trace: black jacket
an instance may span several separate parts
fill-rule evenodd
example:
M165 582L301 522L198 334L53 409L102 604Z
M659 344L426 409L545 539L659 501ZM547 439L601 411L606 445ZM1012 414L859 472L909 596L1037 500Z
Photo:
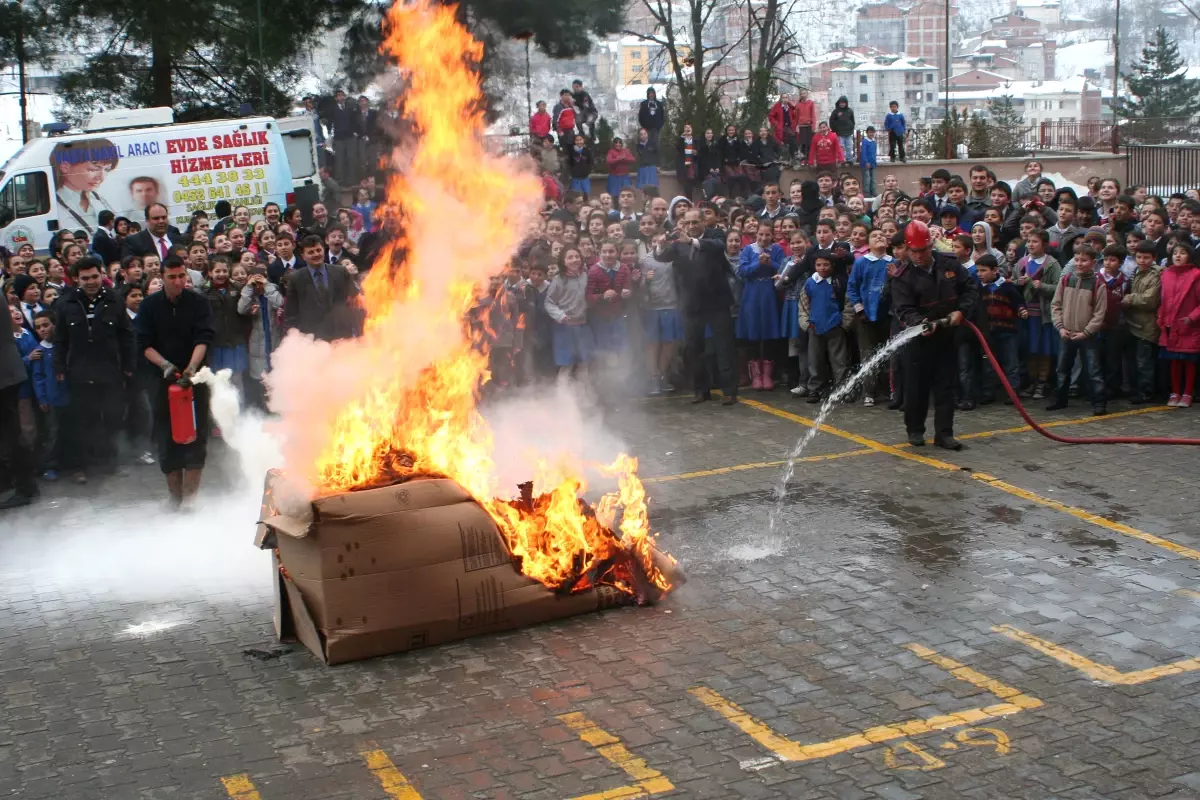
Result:
M360 315L359 310L350 306L349 298L358 294L358 289L345 269L337 265L325 265L328 287L323 293L316 286L311 268L306 266L295 270L288 276L283 315L285 331L293 328L322 340L329 341L356 336Z
M719 229L706 232L704 238L699 239L699 248L694 248L689 240L685 240L669 245L658 258L672 261L679 285L681 309L690 314L730 309L734 303L733 293L729 282L730 266L725 254L725 240Z
M147 229L123 238L120 248L120 261L129 256L143 257L149 254L161 254L155 245L154 239ZM183 241L183 237L180 231L173 226L168 226L166 237L173 247Z
M354 138L360 134L358 123L356 119L358 109L356 104L352 106L347 100L340 109L335 102L329 105L327 125L331 129L333 138L344 140Z
M850 136L854 134L856 126L854 112L848 105L848 99L842 95L838 100L833 111L830 116L829 121L830 128L837 136ZM849 158L851 154L845 154Z
M121 243L106 231L98 228L92 237L91 248L102 260L105 266L104 270L107 274L107 266L113 262L121 260Z
M573 146L567 152L567 157L570 177L574 179L587 179L590 175L593 165L593 157L590 150L585 146L581 151L577 151Z
M138 344L144 354L146 349L152 348L182 371L188 366L195 346L201 344L212 346L215 335L211 305L205 296L191 289L184 289L173 303L163 290L150 295L142 303L135 324L138 336Z
M665 123L665 108L663 103L657 99L651 100L648 98L640 103L638 117L639 126L648 130L657 130L662 128Z
M111 290L101 288L93 315L89 321L85 296L80 289L73 287L68 289L54 306L58 319L54 335L53 360L55 373L64 376L71 383L107 383L117 384L123 381L126 373L132 373L136 365L134 337L130 320L122 303Z
M893 313L903 327L914 327L927 320L935 320L946 317L955 310L962 312L967 319L973 320L978 298L977 282L951 255L935 254L930 272L917 266L910 260L903 263L898 272L890 281Z
M741 138L730 140L724 136L717 140L716 146L720 159L721 166L736 166L740 165L742 161L747 159L749 155Z

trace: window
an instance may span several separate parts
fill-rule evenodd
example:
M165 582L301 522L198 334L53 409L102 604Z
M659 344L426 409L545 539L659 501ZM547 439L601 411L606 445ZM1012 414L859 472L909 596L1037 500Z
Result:
M46 174L42 172L31 172L14 176L0 191L0 226L6 226L16 219L36 216L48 213L50 209L48 182Z
M925 96L927 102L928 101L933 101L934 99L934 94L931 92L927 92Z
M867 84L868 82L868 76L866 75L860 75L859 78L859 83L862 84Z
M641 60L641 50L630 50L630 56L631 60Z
M868 102L868 94L859 94L859 101L860 103L864 103Z
M934 83L934 77L932 73L926 73L925 78L925 83Z

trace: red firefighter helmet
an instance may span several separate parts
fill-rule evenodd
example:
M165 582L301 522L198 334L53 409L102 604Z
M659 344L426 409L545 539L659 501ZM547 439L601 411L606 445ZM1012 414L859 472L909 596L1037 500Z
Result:
M923 249L931 246L931 237L929 229L926 223L918 220L913 220L906 225L904 233L906 247L910 249Z

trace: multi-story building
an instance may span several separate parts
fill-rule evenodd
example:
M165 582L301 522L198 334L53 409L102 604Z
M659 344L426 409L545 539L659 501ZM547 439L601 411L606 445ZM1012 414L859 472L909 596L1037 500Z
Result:
M856 40L859 47L875 48L883 52L894 53L902 52L905 46L905 10L899 6L884 2L865 5L859 8L856 15Z
M962 112L987 115L990 102L1004 96L1011 96L1014 109L1022 116L1023 124L1027 126L1046 124L1099 121L1101 117L1101 95L1099 89L1083 78L1069 81L1034 81L1012 82L991 88L950 91L949 99L952 106Z
M906 11L904 55L913 58L920 58L936 67L939 73L945 74L947 34L958 14L958 0L949 0L949 21L947 17L947 4L939 0L920 0Z
M897 101L910 122L931 118L930 109L937 106L939 95L936 68L923 60L897 56L877 56L859 60L844 59L842 65L831 69L830 101L842 95L846 96L855 113L858 129L864 129L869 124L881 129L891 101Z

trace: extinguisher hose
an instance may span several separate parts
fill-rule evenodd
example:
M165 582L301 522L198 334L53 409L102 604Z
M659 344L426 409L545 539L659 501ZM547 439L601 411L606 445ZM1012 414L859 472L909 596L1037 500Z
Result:
M1000 363L996 358L982 332L971 321L964 321L965 325L974 333L993 370L1014 406L1024 420L1032 429L1048 439L1065 444L1137 444L1160 445L1200 445L1200 438L1125 436L1079 437L1062 435L1049 431L1032 418L1021 402L1014 388L1009 382Z

